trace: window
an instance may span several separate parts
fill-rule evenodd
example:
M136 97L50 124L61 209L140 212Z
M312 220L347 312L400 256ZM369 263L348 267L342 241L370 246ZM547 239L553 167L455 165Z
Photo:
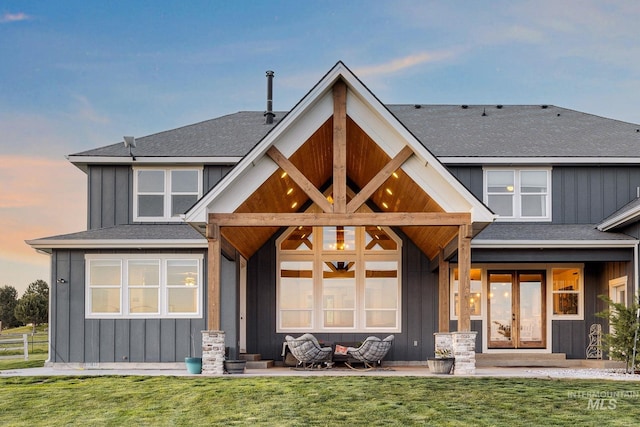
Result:
M201 169L164 169L136 168L134 172L134 219L138 221L179 220L179 215L187 211L198 199L201 195Z
M482 269L476 268L472 268L470 271L470 290L471 294L469 299L470 313L472 318L481 318L482 312ZM458 268L454 268L452 273L453 277L451 284L451 318L456 320L459 312L459 272Z
M202 295L201 270L202 256L196 258L192 255L98 255L90 254L85 256L87 284L86 318L163 318L186 317L190 318L201 317Z
M553 314L555 317L562 318L573 317L578 318L582 316L582 276L580 268L554 268L552 271L552 284Z
M530 221L551 220L551 198L550 194L551 184L551 169L539 169L522 168L518 169L485 169L485 181L484 202L499 216L499 220L509 220Z
M401 293L400 266L401 251L399 241L390 230L383 227L358 227L335 226L331 227L292 227L278 241L278 295L277 324L278 332L315 331L400 331L400 297Z

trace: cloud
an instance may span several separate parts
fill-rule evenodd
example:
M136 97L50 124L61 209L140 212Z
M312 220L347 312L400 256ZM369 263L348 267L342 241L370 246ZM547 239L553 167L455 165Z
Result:
M32 19L31 16L28 15L22 12L18 12L20 13L5 13L1 16L0 17L0 24L10 23L24 21Z
M453 51L442 51L440 52L422 52L400 58L394 59L385 63L355 68L354 70L355 74L361 77L365 77L393 74L422 64L439 62L454 56Z
M78 109L74 113L74 115L83 120L92 123L102 124L106 124L110 123L110 119L108 116L102 115L98 113L90 102L87 97L80 95L73 95L74 99L79 103Z

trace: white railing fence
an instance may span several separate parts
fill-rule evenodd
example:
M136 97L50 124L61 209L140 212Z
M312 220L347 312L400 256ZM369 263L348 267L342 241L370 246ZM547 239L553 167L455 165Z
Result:
M28 360L28 334L23 334L22 338L4 339L0 339L0 359L6 359L22 357L24 354L24 360ZM2 353L16 351L21 349L23 354L2 355ZM19 343L23 344L20 346L14 346Z

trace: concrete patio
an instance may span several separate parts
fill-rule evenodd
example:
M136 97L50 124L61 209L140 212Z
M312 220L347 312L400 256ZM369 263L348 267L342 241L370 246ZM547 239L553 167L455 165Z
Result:
M177 369L173 365L170 369L87 369L71 367L65 368L51 367L5 370L0 372L0 377L29 376L101 376L108 375L121 376L126 375L224 378L274 377L295 376L384 376L388 377L403 376L449 378L462 377L458 375L438 375L431 373L426 366L391 366L380 370L362 371L357 371L346 368L320 369L310 370L297 370L287 367L275 367L267 369L246 369L244 374L232 375L227 374L220 376L196 375L188 373L186 369ZM544 367L482 367L476 369L476 374L469 377L506 377L594 379L632 381L640 381L640 374L625 374L623 370L617 369L604 369L577 367L573 368Z

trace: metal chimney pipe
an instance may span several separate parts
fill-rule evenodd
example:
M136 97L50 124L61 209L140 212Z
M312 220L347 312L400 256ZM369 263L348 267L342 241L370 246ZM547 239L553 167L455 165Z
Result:
M264 114L266 118L265 124L272 124L275 116L273 112L273 104L272 100L273 96L273 82L274 72L269 70L270 71L266 71L267 83L267 109Z

